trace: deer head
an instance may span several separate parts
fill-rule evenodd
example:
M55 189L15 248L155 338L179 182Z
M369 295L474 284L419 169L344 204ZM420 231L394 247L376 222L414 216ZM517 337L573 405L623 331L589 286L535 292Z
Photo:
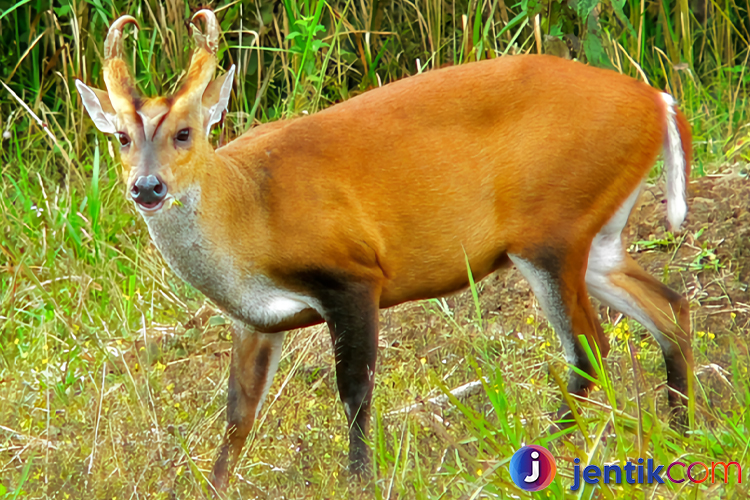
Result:
M131 198L144 216L156 213L194 182L197 169L189 168L196 162L210 162L213 149L208 138L212 126L220 121L229 101L234 71L234 65L222 77L212 80L215 70L219 31L217 19L212 11L204 9L196 12L192 19L204 18L205 35L193 25L193 35L196 45L185 82L173 96L145 98L138 92L122 55L123 28L130 23L138 25L133 17L125 15L117 19L110 27L104 45L104 79L107 90L93 89L76 79L76 85L85 107L98 129L105 133L114 134L120 145L122 161L127 170L127 184Z

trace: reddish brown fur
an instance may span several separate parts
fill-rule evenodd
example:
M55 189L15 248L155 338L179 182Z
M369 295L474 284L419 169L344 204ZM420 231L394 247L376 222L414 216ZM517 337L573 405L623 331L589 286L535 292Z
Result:
M270 271L281 281L287 268L307 266L341 268L350 275L382 286L381 307L457 291L468 284L463 253L467 253L476 280L494 271L499 255L535 246L555 246L560 239L568 245L586 245L641 181L662 147L664 110L654 103L661 101L655 89L616 73L550 57L510 57L422 74L378 89L314 115L294 120L260 136L252 131L218 150L201 185L219 220L209 222L213 240L237 254L239 260ZM420 104L407 113L401 106L418 94ZM597 100L596 113L580 105L580 98ZM558 81L541 77L553 71ZM473 146L445 149L446 144Z
M680 110L676 108L676 120L681 140L682 148L685 155L686 180L690 178L691 172L692 144L692 139L691 128L684 113Z

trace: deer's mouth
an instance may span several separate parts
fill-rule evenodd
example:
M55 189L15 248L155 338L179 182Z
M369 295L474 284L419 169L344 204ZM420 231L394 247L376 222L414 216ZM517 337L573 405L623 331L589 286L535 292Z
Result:
M144 214L152 214L157 212L161 210L165 203L168 198L163 198L165 199L152 203L136 203L137 208Z

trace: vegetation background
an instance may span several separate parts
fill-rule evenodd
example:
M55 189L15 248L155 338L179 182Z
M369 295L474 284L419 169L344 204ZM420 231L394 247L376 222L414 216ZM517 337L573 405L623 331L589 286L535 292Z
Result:
M578 59L643 79L674 94L693 125L695 158L690 218L682 235L665 234L660 187L649 187L628 236L640 262L690 298L695 332L697 400L694 431L684 438L665 426L664 368L658 348L639 325L601 308L605 329L613 334L613 348L579 428L560 434L548 434L549 414L559 405L558 379L566 369L557 340L520 276L513 271L488 279L457 297L404 305L383 313L373 438L377 498L747 498L748 487L717 469L715 483L611 486L570 492L573 458L593 465L652 457L658 463L733 460L750 467L750 400L748 339L750 262L747 160L749 3L741 0L463 0L455 2L436 0L260 0L213 3L224 33L219 54L221 68L237 63L238 75L226 122L216 141L236 136L253 124L312 112L367 90L422 71L523 52L545 52ZM92 126L73 87L75 77L102 88L102 43L109 23L124 12L140 20L141 30L128 29L125 43L140 88L148 95L172 92L179 84L190 56L188 18L203 5L193 1L61 0L0 0L0 206L0 498L211 498L206 478L222 436L229 349L227 319L167 269L123 192L117 146ZM229 495L238 498L344 498L345 420L337 399L328 334L321 326L289 333L280 370L255 435L248 443ZM521 492L511 481L506 464L521 443L546 445L558 459L558 476L548 489L532 494Z

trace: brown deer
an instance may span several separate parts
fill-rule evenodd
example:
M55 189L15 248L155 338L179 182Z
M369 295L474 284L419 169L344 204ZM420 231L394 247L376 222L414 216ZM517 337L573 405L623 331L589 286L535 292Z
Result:
M685 400L691 392L692 358L688 301L646 273L626 252L620 237L646 176L660 151L664 149L669 223L677 231L685 217L691 143L690 127L671 97L627 76L548 56L511 56L436 70L391 83L314 114L261 126L214 150L208 134L227 108L235 67L214 81L219 31L214 13L202 9L193 17L205 19L205 35L195 29L196 48L183 87L170 97L141 98L122 58L122 29L136 19L124 15L111 25L104 47L106 92L76 82L83 103L98 129L116 136L128 174L129 194L148 226L151 237L174 272L209 297L236 321L228 394L226 436L213 471L214 485L224 488L277 370L284 331L327 322L335 350L337 383L349 426L349 457L352 471L367 477L371 467L366 441L377 354L378 310L405 302L453 293L468 287L467 258L475 281L512 262L525 276L560 338L569 364L590 375L595 372L578 337L582 335L605 357L610 347L589 301L588 293L641 323L660 343L666 364L670 406L679 423L685 424ZM567 391L583 397L593 384L572 370Z

